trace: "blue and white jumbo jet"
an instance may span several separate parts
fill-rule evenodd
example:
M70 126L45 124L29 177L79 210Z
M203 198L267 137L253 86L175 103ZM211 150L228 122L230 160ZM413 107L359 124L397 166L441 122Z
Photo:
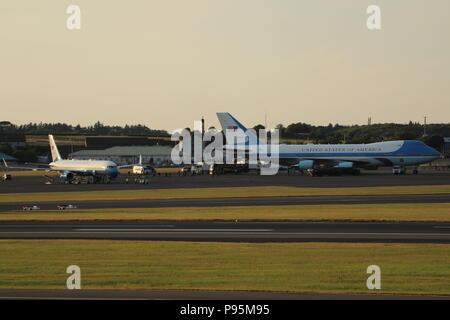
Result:
M352 172L359 173L357 169L361 168L374 170L383 166L387 167L398 166L403 170L405 166L415 166L430 162L441 157L439 152L420 141L414 140L403 140L399 141L390 141L365 144L307 144L295 145L279 144L279 161L280 165L289 166L297 166L302 170L309 170L315 175L320 175L321 170L356 169ZM258 144L264 143L257 139L253 132L248 129L229 113L217 113L223 131L230 129L241 129L249 137L249 141L257 141Z

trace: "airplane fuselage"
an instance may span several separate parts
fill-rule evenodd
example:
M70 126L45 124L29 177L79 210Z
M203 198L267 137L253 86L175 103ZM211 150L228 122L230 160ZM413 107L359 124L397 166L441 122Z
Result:
M412 165L417 165L430 162L436 159L440 158L441 154L434 149L424 144L423 142L414 140L404 140L400 141L394 141L380 142L368 144L339 144L335 145L329 144L319 144L315 145L311 144L301 145L279 145L279 155L280 159L304 160L327 161L332 160L340 163L351 162L360 167L369 166L392 166L399 165L403 166Z
M110 161L100 160L58 160L50 163L49 165L51 169L60 171L60 173L65 173L69 172L74 174L88 176L105 176L116 177L119 173L117 166L114 162Z

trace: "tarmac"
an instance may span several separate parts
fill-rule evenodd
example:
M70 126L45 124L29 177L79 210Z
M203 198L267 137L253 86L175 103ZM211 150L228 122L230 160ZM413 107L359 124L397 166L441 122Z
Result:
M0 202L0 211L22 210L23 206L37 205L42 210L56 210L58 205L65 205L69 204L74 205L79 209L102 209L125 208L153 208L176 207L213 207L236 206L260 206L293 205L321 205L344 204L374 204L417 203L450 203L450 194L407 194L391 195L387 194L385 195L363 195L317 196L281 196L259 197L239 197L217 198L191 198L169 199L144 199L116 200L50 201L22 202Z
M246 186L284 186L326 188L349 187L396 186L421 185L448 185L450 181L450 171L439 171L429 170L418 173L420 174L394 175L387 170L365 171L358 176L333 176L313 177L306 175L281 173L273 176L262 176L255 173L237 174L181 176L175 174L156 176L149 176L149 185L136 184L131 181L128 185L124 181L126 175L121 175L109 184L66 184L60 181L56 175L54 184L44 184L48 180L43 176L13 176L11 181L0 182L0 193L56 192L107 190L131 190L154 189L195 188L235 187Z
M0 222L0 239L98 239L123 240L195 241L232 242L364 242L393 243L450 243L450 223L422 222L335 222L331 221L321 222L316 221L304 222L280 222L264 221L256 222L220 221L121 221L79 221L57 222L48 221Z
M49 289L0 289L0 300L227 300L225 301L242 300L450 300L450 296L426 295L403 295L381 294L377 293L373 294L332 294L310 293L276 292L252 291L219 291L197 290L103 290L95 289L85 290Z
M450 243L450 223L426 222L370 222L320 221L292 222L260 221L247 222L235 221L69 221L65 222L49 221L2 221L0 225L0 239L93 239L183 241L252 242L344 242L409 243ZM191 176L165 175L150 177L150 185L124 183L125 174L109 184L85 184L77 185L60 183L44 184L46 180L43 176L13 176L12 181L0 182L0 193L57 192L107 190L131 190L154 189L232 187L249 186L287 186L325 188L348 187L427 185L448 185L450 181L450 171L424 171L416 175L394 175L387 171L367 171L358 176L335 176L313 177L298 174L288 175L284 172L275 176L262 176L254 174L247 174L212 176L207 175ZM362 295L272 292L179 290L65 290L43 289L0 289L0 299L88 300L151 299L230 300L357 300L450 299L450 296L414 296L371 294ZM214 198L210 199L161 199L69 201L80 209L111 208L134 208L236 206L351 204L396 203L450 203L450 194L423 194L419 195L327 196ZM0 203L0 211L21 209L21 205L31 205L35 203ZM57 205L69 203L63 202L39 202L40 209L56 209Z

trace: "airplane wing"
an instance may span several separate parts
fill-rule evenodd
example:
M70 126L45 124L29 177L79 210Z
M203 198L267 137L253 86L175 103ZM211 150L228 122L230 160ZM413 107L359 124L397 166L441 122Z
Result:
M118 166L117 167L117 168L121 169L119 168L124 168L136 166L142 166L142 155L140 155L139 158L139 162L134 164L130 164Z
M125 168L133 167L134 166L138 164L128 164L126 165L117 166L118 169Z
M125 165L117 166L118 169L131 167L136 166L140 166L143 164L139 163L134 163L136 164L129 164Z
M2 159L4 164L4 167L10 169L31 170L30 171L58 171L60 170L49 168L39 168L21 167L13 167L9 166L5 160L6 159Z
M27 162L24 164L30 165L41 166L45 166L49 167L50 165L51 164L36 163Z

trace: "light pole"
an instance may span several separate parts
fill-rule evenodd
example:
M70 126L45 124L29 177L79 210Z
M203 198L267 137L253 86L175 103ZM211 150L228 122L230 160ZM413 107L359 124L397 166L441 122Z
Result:
M428 117L424 116L424 131L423 136L424 138L427 134L426 133L426 122L427 118Z

